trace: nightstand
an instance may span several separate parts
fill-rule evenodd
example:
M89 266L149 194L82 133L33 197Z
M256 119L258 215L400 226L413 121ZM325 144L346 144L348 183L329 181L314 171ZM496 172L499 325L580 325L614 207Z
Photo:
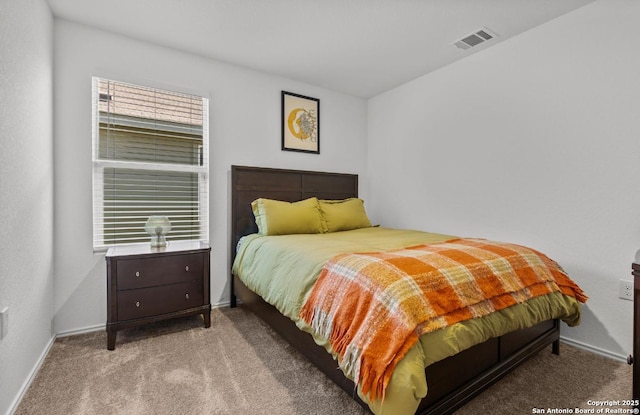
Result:
M106 254L107 278L107 348L114 351L117 333L120 330L162 320L184 316L199 314L203 315L205 327L210 327L210 248L207 244L197 241L173 241L161 248L152 248L149 244L141 245L119 246L110 248Z

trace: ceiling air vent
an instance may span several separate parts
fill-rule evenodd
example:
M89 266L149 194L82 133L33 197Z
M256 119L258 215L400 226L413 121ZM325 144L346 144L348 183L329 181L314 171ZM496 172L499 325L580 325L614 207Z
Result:
M455 42L454 41L454 45L461 49L466 50L492 39L497 36L496 34L484 27L482 29L463 38Z

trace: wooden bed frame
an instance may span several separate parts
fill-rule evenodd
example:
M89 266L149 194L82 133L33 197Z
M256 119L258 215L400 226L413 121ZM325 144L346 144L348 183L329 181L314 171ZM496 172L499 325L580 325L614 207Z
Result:
M426 369L428 392L427 397L423 399L416 413L422 415L451 414L533 355L552 344L552 353L559 354L559 341L560 329L558 320L549 320L530 328L509 333L498 338L494 338L432 365ZM358 196L358 175L238 166L232 166L232 204L231 265L234 259L237 243L242 236L258 232L250 205L253 200L262 197L293 202L314 196L323 199L340 199ZM305 356L334 382L360 403L363 407L368 408L354 392L354 384L337 369L337 363L323 347L317 345L309 334L299 330L291 320L246 287L235 275L230 275L231 307L236 307L236 298L240 299L243 307L249 308Z

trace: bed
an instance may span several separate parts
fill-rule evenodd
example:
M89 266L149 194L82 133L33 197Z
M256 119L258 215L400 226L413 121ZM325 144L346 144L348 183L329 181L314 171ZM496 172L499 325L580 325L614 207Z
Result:
M423 372L429 391L418 403L415 413L424 415L452 413L540 350L550 347L553 353L559 354L560 321L555 318L540 322L530 327L513 331L491 338L444 359L429 365ZM304 200L310 197L332 200L353 198L358 196L358 175L240 166L231 166L231 217L231 263L234 264L238 242L245 236L255 234L257 229L251 205L252 201L262 198L293 202ZM232 271L230 280L231 294L231 307L236 307L238 298L243 306L251 310L260 317L331 379L364 407L369 408L366 398L355 393L355 384L339 370L335 359L312 335L300 329L298 324L249 288L245 282ZM388 408L374 406L376 413L391 413Z

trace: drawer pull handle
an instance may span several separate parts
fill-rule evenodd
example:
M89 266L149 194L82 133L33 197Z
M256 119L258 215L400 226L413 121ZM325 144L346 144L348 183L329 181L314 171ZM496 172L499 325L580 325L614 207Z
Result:
M189 266L187 266L189 265L185 266L185 271L187 271L188 273L189 269Z
M186 300L187 299L189 299L189 295L187 292L185 295Z
M138 271L136 271L135 274L136 277L139 277L140 276L140 272Z
M140 307L140 302L138 301L136 301L135 305L137 306L135 307Z

